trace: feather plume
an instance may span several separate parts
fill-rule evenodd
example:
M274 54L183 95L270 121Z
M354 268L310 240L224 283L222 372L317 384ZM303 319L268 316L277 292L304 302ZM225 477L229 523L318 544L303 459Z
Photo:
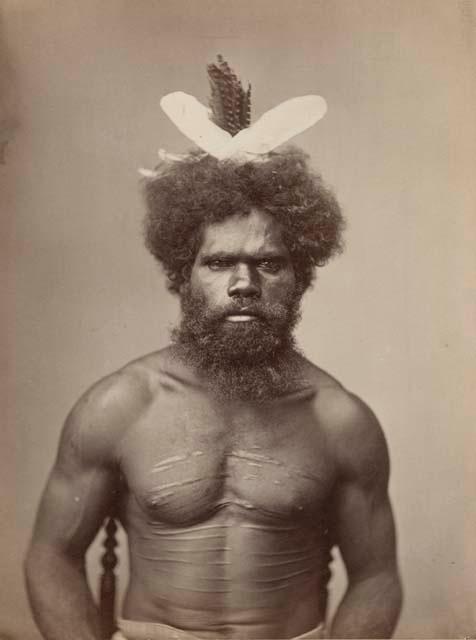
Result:
M182 133L210 155L217 157L222 157L222 150L227 147L231 140L231 135L211 121L209 117L209 110L194 97L183 92L174 92L163 97L160 103L162 109Z
M262 154L267 153L313 125L325 115L327 108L324 98L316 95L308 95L290 99L282 103L265 113L250 127L239 132L232 140L228 149L229 153L243 152L253 154Z
M209 110L194 97L183 92L176 92L166 95L161 101L161 107L179 130L205 152L220 160L231 158L240 161L257 161L265 159L266 154L313 125L325 115L327 108L326 102L321 96L308 95L290 99L271 109L261 116L257 122L250 126L250 114L251 86L244 90L241 83L226 61L219 54L216 64L209 64L207 68L211 91ZM167 153L167 161L179 160Z
M211 92L209 103L211 108L211 118L214 123L229 133L234 136L241 130L249 126L250 122L250 106L251 86L245 91L239 79L222 56L218 54L217 63L209 64L207 68Z

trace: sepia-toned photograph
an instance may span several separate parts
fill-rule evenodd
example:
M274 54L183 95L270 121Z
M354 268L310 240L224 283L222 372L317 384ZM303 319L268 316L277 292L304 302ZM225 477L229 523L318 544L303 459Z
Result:
M476 343L476 4L475 0L6 0L0 5L0 202L2 217L2 379L0 640L236 640L355 638L476 638Z

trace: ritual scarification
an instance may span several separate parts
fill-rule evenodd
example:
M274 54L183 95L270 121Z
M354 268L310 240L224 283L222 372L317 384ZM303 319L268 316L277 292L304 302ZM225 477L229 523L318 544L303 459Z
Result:
M245 447L233 445L222 451L211 474L209 465L201 466L201 458L206 455L202 449L167 456L151 465L148 475L154 482L147 488L147 501L137 500L147 518L147 531L131 542L131 551L136 559L149 564L160 585L158 597L175 605L185 592L198 598L208 594L219 599L224 610L237 608L236 594L239 589L244 607L249 606L253 598L260 598L257 606L281 606L274 600L267 600L273 593L287 595L321 579L326 559L325 541L319 539L314 525L303 531L302 523L290 518L292 505L285 504L304 481L307 493L310 480L316 489L320 483L319 477L305 470L299 470L276 456L263 454L260 445L250 444ZM194 522L190 524L175 522L166 516L176 503L183 510L188 503L194 514ZM288 485L285 498L277 485ZM294 504L296 510L304 509L302 505ZM261 496L264 485L267 497ZM246 556L251 562L243 562Z

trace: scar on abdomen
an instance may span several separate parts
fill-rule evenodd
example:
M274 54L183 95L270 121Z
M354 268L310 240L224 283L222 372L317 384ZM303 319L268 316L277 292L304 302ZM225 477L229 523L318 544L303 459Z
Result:
M229 523L221 523L219 524L201 525L190 527L186 527L178 529L167 528L162 532L157 532L157 535L181 535L190 533L194 533L198 531L218 529L227 529L232 527L233 525ZM157 526L162 526L161 524Z
M168 553L178 553L183 554L192 553L198 553L203 554L213 552L228 552L232 551L232 548L227 546L219 546L217 547L207 547L206 549L202 548L194 549L187 548L181 549L176 549L164 548L163 550Z
M299 527L283 527L270 525L260 524L244 523L239 525L240 528L254 529L266 531L276 531L280 532L287 531L295 531L299 530Z
M270 578L256 578L255 581L257 583L268 583L280 581L285 580L301 575L307 574L312 572L313 568L308 567L308 568L301 570L282 576Z
M231 577L223 576L204 576L194 575L192 580L202 580L216 582L229 583L235 580ZM160 567L154 567L154 571L168 575L176 575L175 571L167 569ZM207 563L208 565L211 563Z
M255 564L256 568L274 568L274 567L287 565L305 561L309 561L314 559L318 559L320 554L316 553L312 553L314 554L309 554L305 556L297 558L285 560L277 562Z
M300 554L307 553L314 550L310 547L303 550L293 550L295 551L289 550L282 551L258 552L246 552L245 551L246 555L257 556L264 556L268 557L279 556L294 554Z
M203 560L198 560L195 561L191 560L187 560L180 558L170 558L162 556L152 556L144 554L138 553L137 552L136 556L146 560L150 560L156 562L178 564L184 564L198 566L203 567ZM231 561L208 561L207 559L206 566L226 566L231 564Z
M158 534L154 532L153 535L160 536L162 540L170 540L176 542L186 542L194 540L216 539L223 540L223 535L202 535L192 536L188 535L187 537L176 536L172 535Z

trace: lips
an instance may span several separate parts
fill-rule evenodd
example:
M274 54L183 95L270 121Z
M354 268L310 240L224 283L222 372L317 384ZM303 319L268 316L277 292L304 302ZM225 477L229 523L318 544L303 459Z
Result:
M228 315L226 318L227 321L234 322L246 322L251 321L258 320L258 317L254 315L236 314L238 315Z
M229 311L225 314L225 320L232 322L244 322L256 320L260 319L261 315L252 310L246 309L237 310Z

